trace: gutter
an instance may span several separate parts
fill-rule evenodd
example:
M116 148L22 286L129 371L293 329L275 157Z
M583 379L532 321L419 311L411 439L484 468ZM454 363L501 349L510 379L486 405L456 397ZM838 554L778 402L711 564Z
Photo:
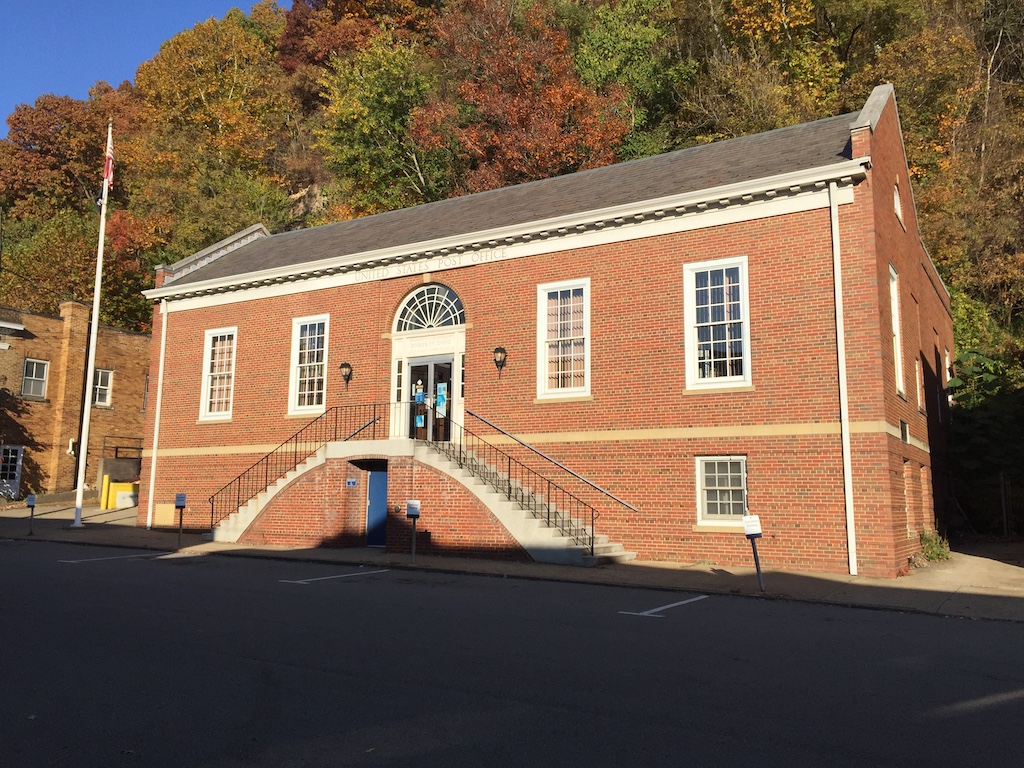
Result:
M167 326L169 322L170 314L167 310L167 299L162 299L161 304L161 313L163 317L160 350L155 411L154 432L151 458L149 492L148 496L146 529L150 530L153 524L154 510L154 498L159 437L161 418L162 396L165 365L166 347L168 332Z
M843 479L849 571L850 575L858 575L857 564L855 518L852 473L852 453L850 431L849 404L842 283L842 270L840 244L837 187L836 181L829 183L829 199L832 246L833 276L836 325L839 400L840 408L840 426L842 449Z

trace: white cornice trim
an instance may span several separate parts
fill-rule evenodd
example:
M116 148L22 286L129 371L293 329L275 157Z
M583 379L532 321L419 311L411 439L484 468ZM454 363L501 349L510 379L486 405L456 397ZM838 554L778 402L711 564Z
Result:
M533 252L553 252L584 245L572 237L576 244L552 247L550 240L586 234L602 233L605 241L625 240L650 235L634 233L608 239L609 230L631 229L641 224L662 223L684 216L716 211L826 190L829 181L838 181L848 185L865 177L871 158L863 157L855 160L744 182L526 223L322 260L178 286L173 283L143 292L150 301L165 298L180 299L271 286L381 268L481 251L504 250L510 246L546 244L545 248ZM256 298L252 295L237 300Z

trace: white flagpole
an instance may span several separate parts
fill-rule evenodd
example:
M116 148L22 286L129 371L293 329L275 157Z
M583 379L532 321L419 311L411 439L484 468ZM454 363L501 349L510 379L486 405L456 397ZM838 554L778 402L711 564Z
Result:
M95 361L98 332L106 217L109 188L112 175L113 152L112 133L112 121L109 120L101 201L101 213L90 329L90 334L81 430L81 438L78 451L77 484L75 517L71 527L83 527L82 514L86 468L88 452Z

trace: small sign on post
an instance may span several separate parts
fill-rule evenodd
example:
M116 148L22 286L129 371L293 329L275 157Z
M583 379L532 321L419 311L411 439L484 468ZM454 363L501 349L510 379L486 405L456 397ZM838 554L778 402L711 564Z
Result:
M759 516L755 515L745 515L743 518L744 532L746 537L751 543L760 592L765 592L765 589L758 554L756 541L763 536L762 528L759 520Z
M420 516L421 506L420 500L407 500L406 507L406 517L411 520L412 528L412 534L411 553L412 563L415 563L416 543L416 523Z
M30 510L30 526L28 534L29 536L33 535L34 514L34 510L36 503L36 498L35 494L29 494L26 498L26 505Z
M178 546L179 550L181 548L182 542L183 516L186 505L186 493L177 493L175 496L175 507L179 517Z

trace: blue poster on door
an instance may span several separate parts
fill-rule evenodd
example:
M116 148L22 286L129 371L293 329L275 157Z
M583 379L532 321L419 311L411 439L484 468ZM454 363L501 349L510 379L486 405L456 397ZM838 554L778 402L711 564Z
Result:
M425 425L424 418L424 414L417 414L415 417L415 428L423 428Z
M446 417L447 397L448 383L439 382L437 385L436 404L436 413L438 417Z

